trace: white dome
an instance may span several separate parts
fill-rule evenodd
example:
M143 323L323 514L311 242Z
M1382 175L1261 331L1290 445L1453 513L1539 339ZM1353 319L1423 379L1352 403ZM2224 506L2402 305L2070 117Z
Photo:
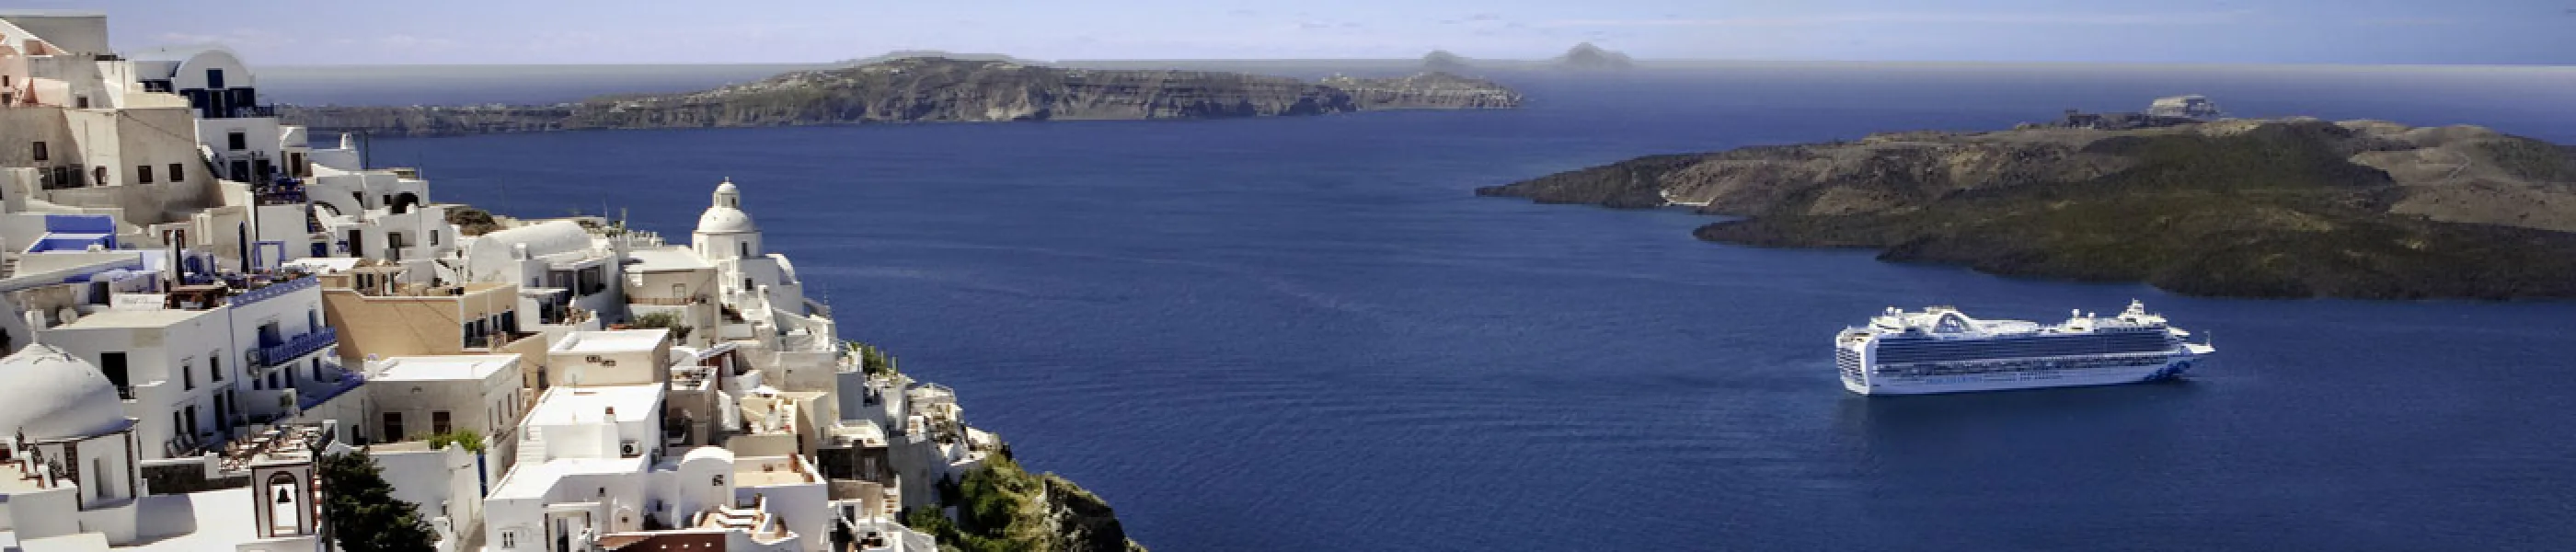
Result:
M0 392L0 434L14 436L22 432L28 439L59 439L95 436L125 429L133 425L122 410L122 403L112 383L89 363L50 345L34 344L0 360L0 377L6 377L11 384Z
M703 213L695 232L699 234L725 234L758 232L756 227L748 214L739 209L739 189L729 178L718 185L712 196L711 207Z
M682 464L688 464L703 460L714 460L729 465L735 460L735 455L729 450L721 447L709 446L702 446L691 450L683 455Z
M695 232L701 234L724 234L757 232L757 228L748 214L737 208L724 206L714 206L705 211L701 217Z

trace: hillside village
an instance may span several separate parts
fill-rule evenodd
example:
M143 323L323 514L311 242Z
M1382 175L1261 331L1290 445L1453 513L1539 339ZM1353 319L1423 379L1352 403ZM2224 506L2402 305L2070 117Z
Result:
M830 307L811 298L789 258L768 248L741 199L760 183L717 182L691 235L670 239L597 217L452 223L470 207L440 202L416 169L371 166L350 136L315 141L302 127L280 124L245 62L223 47L112 52L104 15L45 12L0 15L0 255L0 422L0 548L38 552L65 550L329 550L326 459L364 452L398 501L414 506L440 551L931 551L956 545L905 523L906 515L942 517L942 488L1008 458L1001 438L966 424L955 391L900 374L880 352L844 341ZM1111 521L1101 539L1132 549Z

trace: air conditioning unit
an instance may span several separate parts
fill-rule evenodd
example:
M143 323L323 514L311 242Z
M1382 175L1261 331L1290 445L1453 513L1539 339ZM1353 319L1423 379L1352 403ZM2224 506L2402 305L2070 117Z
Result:
M643 452L638 441L629 439L630 440L622 440L620 446L620 453L622 457L637 457L641 456Z

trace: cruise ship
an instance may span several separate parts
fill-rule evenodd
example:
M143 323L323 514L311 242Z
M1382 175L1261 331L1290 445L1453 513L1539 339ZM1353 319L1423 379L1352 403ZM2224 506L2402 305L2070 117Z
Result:
M1915 313L1892 308L1863 326L1844 329L1835 340L1835 357L1845 389L1863 395L1903 395L2121 384L2175 379L2208 360L2215 350L2210 344L2185 342L2190 333L2168 325L2163 317L2147 312L2143 304L2133 300L2121 314L2106 318L2076 310L2065 323L2050 325L2015 320L1979 320L1953 307L1934 306Z

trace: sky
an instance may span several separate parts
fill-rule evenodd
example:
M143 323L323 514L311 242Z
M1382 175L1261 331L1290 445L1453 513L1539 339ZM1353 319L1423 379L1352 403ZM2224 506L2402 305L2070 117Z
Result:
M2164 0L2155 2L2079 0L1315 0L1256 2L1221 0L1014 1L750 0L258 0L244 3L161 0L4 0L13 8L92 10L109 14L114 45L127 49L182 43L223 42L257 64L804 63L864 57L902 48L1006 54L1035 59L1267 59L1414 58L1436 48L1473 58L1542 59L1587 41L1643 59L1701 60L2576 65L2576 0Z

